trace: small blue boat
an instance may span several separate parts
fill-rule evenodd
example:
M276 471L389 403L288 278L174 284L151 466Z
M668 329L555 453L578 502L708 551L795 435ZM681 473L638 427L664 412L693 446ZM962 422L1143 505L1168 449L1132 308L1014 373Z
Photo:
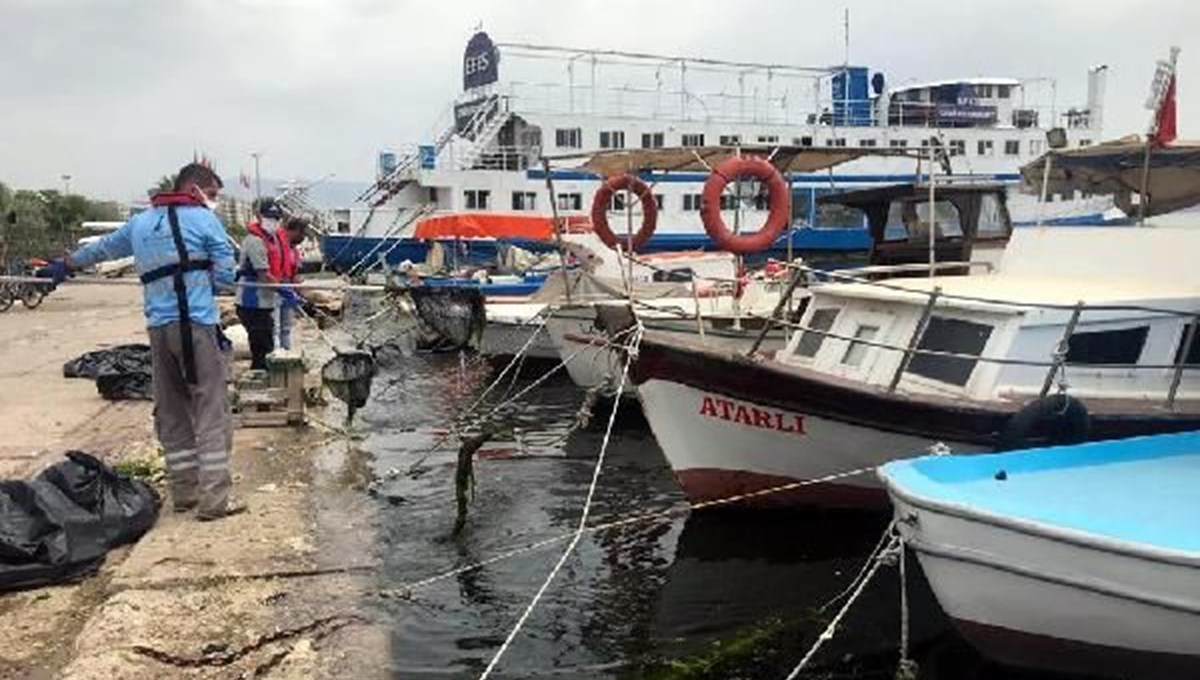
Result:
M1182 433L988 455L926 457L886 464L878 471L894 502L897 526L908 547L915 552L940 603L966 638L989 656L1008 664L1111 677L1176 679L1200 677L1200 433Z

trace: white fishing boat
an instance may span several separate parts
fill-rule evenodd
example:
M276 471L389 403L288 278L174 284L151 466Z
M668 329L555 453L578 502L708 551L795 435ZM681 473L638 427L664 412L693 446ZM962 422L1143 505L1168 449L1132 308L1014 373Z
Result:
M1163 680L1200 677L1200 527L1195 523L1200 502L1200 434L1187 433L979 456L936 456L890 463L879 470L894 503L897 528L906 546L915 553L938 601L965 637L987 655L1007 664L1106 677Z
M344 270L367 261L422 261L429 243L411 237L415 223L428 213L480 211L587 219L597 211L592 201L603 179L595 173L567 168L546 170L542 157L629 149L777 146L847 150L947 148L952 173L1004 183L1009 189L1009 206L1015 222L1092 223L1124 218L1110 197L1086 192L1056 193L1039 214L1036 197L1019 190L1019 167L1046 151L1045 131L1061 126L1071 148L1085 147L1103 138L1105 67L1087 73L1087 100L1069 108L1055 101L1056 83L1047 78L968 77L891 85L883 73L858 65L810 67L499 42L480 32L471 38L463 55L463 86L422 143L380 153L378 183L362 197L363 206L334 211L334 226L322 241L327 264ZM829 192L915 181L918 172L910 160L866 155L831 172L810 170L789 173L795 228L780 236L767 253L779 257L790 248L805 254L864 252L870 244L862 218L818 201ZM659 172L647 175L660 213L659 229L643 246L643 253L713 247L697 220L706 172ZM625 197L616 194L599 211L624 214ZM553 198L545 193L548 175L557 186ZM518 245L536 249L547 245L517 240Z

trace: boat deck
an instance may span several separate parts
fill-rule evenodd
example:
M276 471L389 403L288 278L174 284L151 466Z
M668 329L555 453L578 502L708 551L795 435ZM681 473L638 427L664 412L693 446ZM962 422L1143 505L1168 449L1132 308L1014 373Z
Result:
M915 503L929 502L969 512L1046 525L1114 540L1200 557L1200 433L1183 433L989 455L928 457L888 464L880 472L893 490Z

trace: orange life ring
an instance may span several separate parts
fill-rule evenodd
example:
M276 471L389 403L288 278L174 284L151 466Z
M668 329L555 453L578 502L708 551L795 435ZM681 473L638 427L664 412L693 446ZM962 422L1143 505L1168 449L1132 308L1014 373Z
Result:
M656 229L658 209L657 203L649 186L634 174L622 174L608 178L595 193L591 213L593 232L610 248L617 249L619 243L628 251L638 251L649 239ZM609 226L607 217L608 207L614 193L622 190L630 192L637 196L642 206L642 224L629 243L624 243L629 237L617 237Z
M721 250L737 254L754 253L769 249L790 220L791 204L791 192L787 182L778 170L764 158L751 156L734 156L723 161L715 167L705 183L702 196L701 217L707 234ZM760 230L751 234L733 234L721 217L721 196L728 183L739 177L749 177L759 180L766 186L769 196L769 212L766 222Z

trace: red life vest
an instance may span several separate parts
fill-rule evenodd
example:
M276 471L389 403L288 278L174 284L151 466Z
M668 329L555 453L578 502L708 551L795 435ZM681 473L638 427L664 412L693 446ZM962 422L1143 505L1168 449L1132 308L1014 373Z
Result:
M270 275L280 281L289 281L295 278L297 271L297 261L296 254L288 240L285 229L278 228L269 234L258 220L253 220L246 225L248 231L262 240L265 244L268 256L268 270Z
M191 194L182 192L169 192L163 191L155 194L151 199L151 204L156 207L175 205L178 206L191 206L206 207L204 203Z

